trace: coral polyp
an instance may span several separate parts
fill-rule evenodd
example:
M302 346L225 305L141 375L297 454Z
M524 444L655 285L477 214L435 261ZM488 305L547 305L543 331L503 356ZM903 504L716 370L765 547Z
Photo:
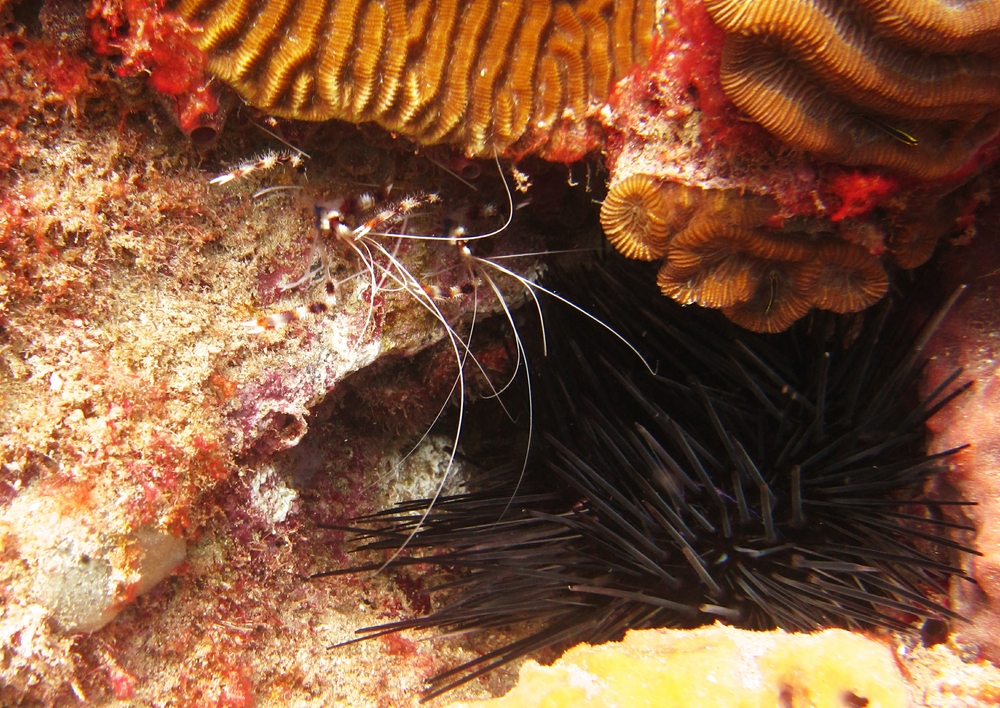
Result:
M686 230L676 238L658 274L657 283L664 294L685 305L696 303L705 307L720 308L733 320L754 331L780 332L805 315L813 304L813 296L819 274L813 247L801 238L758 230L740 229L708 222Z
M671 211L670 206L665 200L657 182L642 175L634 175L619 184L617 189L608 195L602 206L601 219L608 241L627 257L647 261L663 257L671 235L667 219Z
M879 301L887 292L888 282L887 274L880 261L858 245L831 239L819 244L817 258L821 266L821 273L817 281L814 302L816 307L840 313L859 312Z
M648 57L655 24L654 0L586 0L581 2L466 0L340 0L336 2L220 0L181 0L178 11L203 29L197 43L209 56L209 68L238 91L249 103L273 115L306 120L339 119L357 123L371 121L424 145L443 143L455 144L471 156L508 151L534 151L564 160L579 158L594 144L598 127L590 120L606 99L615 81ZM555 133L575 136L568 145Z

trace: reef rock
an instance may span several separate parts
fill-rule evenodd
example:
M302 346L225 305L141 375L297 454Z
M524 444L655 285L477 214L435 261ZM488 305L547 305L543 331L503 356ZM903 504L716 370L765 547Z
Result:
M1000 661L1000 485L1000 299L1000 252L997 231L1000 226L1000 210L992 204L978 227L979 234L966 246L953 248L942 264L941 289L952 289L967 283L965 292L928 346L930 356L925 385L928 391L957 367L962 367L962 376L974 382L971 389L927 423L933 435L929 450L933 452L969 445L949 459L947 474L935 481L934 490L946 499L976 504L951 508L953 518L960 523L973 525L973 532L957 530L956 535L983 555L967 559L968 571L976 582L956 581L951 588L954 609L970 621L959 626L959 639L995 661Z
M296 524L294 472L274 472L271 455L296 446L315 420L317 406L351 374L374 363L412 356L448 335L442 321L460 322L473 307L479 316L501 309L491 288L434 303L422 285L460 293L470 276L453 244L385 241L384 270L369 269L349 245L328 243L324 263L337 283L325 292L323 267L314 273L317 204L359 203L371 183L372 211L418 190L435 194L435 205L405 219L410 232L439 233L447 218L456 223L482 202L484 216L467 218L468 228L495 229L508 215L499 175L492 171L479 180L481 196L424 157L414 158L368 140L354 127L332 126L320 136L324 150L303 176L280 168L221 186L209 180L258 152L266 135L246 122L233 121L226 141L202 152L171 125L138 75L156 76L158 93L172 76L180 95L197 89L198 67L169 52L178 37L146 2L108 3L91 7L91 38L122 32L108 47L61 41L62 35L88 31L83 13L60 15L61 7L23 3L0 3L0 579L0 703L139 695L146 704L171 691L184 703L204 699L216 689L152 686L135 666L140 649L123 659L114 644L167 631L183 656L195 658L202 640L136 616L134 601L163 579L212 566L215 524L253 527L268 539ZM355 435L357 473L372 477L339 497L325 521L345 523L382 474L393 432L419 436L447 402L459 368L456 339L427 362L422 377L364 394L354 409L391 397L392 425L378 445ZM246 667L218 648L219 693L253 695ZM245 625L215 613L209 639L219 648ZM305 314L281 329L253 332L257 318L299 310ZM510 279L497 287L514 303L522 289ZM256 188L291 186L255 200ZM204 609L206 598L192 589L192 603ZM120 627L108 623L125 611Z

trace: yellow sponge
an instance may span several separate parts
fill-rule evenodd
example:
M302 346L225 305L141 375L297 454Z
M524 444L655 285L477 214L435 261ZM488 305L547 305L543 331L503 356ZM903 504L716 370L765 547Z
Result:
M498 708L599 708L608 707L702 708L903 708L908 705L907 689L890 647L846 631L833 629L813 634L789 634L781 631L751 632L717 625L696 630L654 630L630 631L622 641L598 646L582 645L574 647L548 668L529 660L522 666L518 685L503 697L482 701L452 704L451 708L474 706Z

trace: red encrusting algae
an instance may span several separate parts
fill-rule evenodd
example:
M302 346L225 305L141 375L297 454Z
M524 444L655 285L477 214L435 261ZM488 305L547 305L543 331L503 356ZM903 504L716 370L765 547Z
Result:
M220 102L219 87L206 71L206 57L193 41L194 31L177 13L164 9L164 0L92 0L87 14L94 51L100 55L120 58L116 71L120 77L146 75L149 86L162 95L181 131L196 142L207 142L216 137L225 118L225 108Z

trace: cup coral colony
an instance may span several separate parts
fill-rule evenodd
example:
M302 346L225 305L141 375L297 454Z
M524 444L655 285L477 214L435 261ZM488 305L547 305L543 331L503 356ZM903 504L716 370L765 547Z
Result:
M365 549L393 549L392 566L428 563L455 573L443 605L425 617L362 630L367 637L418 627L462 632L531 623L522 637L432 680L433 695L537 649L619 637L627 627L694 626L717 620L753 628L815 629L828 626L909 630L916 619L955 620L945 598L949 581L972 582L952 556L975 552L950 538L949 502L924 497L922 486L952 452L922 454L923 423L965 389L958 370L922 402L911 394L924 347L947 304L917 333L901 290L887 299L892 274L921 265L979 204L973 178L997 153L1000 105L1000 4L909 2L583 0L579 2L462 0L298 1L182 0L176 10L194 26L209 69L264 113L298 120L371 122L419 146L446 144L470 157L541 158L569 162L602 147L610 174L599 220L611 244L629 259L661 263L655 276L612 259L580 282L558 277L549 283L587 307L590 319L559 305L550 310L542 332L553 348L528 377L531 446L483 477L480 487L463 494L410 502L359 521ZM633 343L657 372L651 375L620 339ZM752 335L713 315L670 303L716 309ZM459 365L468 345L452 336ZM381 562L320 575L385 567Z

